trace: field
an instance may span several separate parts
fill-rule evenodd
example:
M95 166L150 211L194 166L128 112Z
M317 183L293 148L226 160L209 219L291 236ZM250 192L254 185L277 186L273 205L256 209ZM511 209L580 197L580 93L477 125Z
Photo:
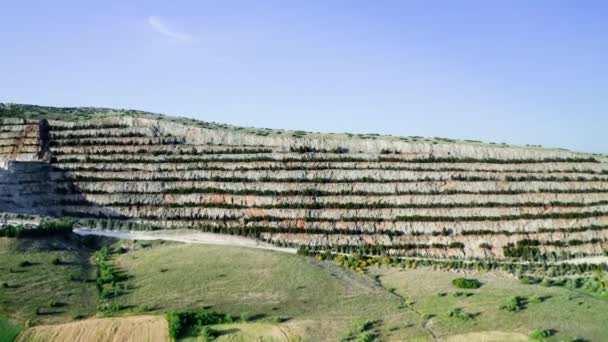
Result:
M8 319L0 317L0 341L11 341L18 335L22 328L21 326L14 322Z
M2 300L0 326L0 341L9 341L25 326L17 341L55 341L96 339L101 341L128 340L136 341L142 336L160 336L159 341L168 341L167 323L163 315L172 311L213 311L236 317L233 323L209 325L217 341L357 341L367 334L378 341L430 341L434 339L449 341L526 341L533 330L540 328L553 334L546 341L602 341L608 334L608 300L578 290L523 284L513 276L502 272L471 273L440 271L429 268L405 269L381 266L369 266L364 273L355 272L329 261L319 261L314 258L249 248L154 241L104 240L115 250L110 262L126 275L125 292L110 300L122 306L120 310L104 313L97 311L98 295L95 285L95 267L91 264L93 249L87 249L79 239L73 237L42 239L2 239L1 265L6 269L0 279L10 287L0 289ZM477 289L460 289L451 284L456 277L475 278L483 284ZM200 329L190 329L178 341L197 341L202 333ZM500 309L516 297L520 297L516 311ZM51 260L56 257L63 261L56 266ZM32 264L26 267L20 264L26 260Z
M90 252L75 240L62 238L36 239L17 239L0 238L0 317L4 316L30 325L66 322L78 318L88 317L95 314L96 298L95 283L88 281L91 276L91 267L89 263Z
M551 330L555 334L548 340L561 341L570 341L578 338L582 341L603 341L608 334L608 327L604 324L608 319L608 301L580 292L558 287L546 287L538 285L524 285L512 276L496 272L467 275L482 282L480 289L458 289L451 284L453 278L468 276L461 273L456 273L426 269L416 270L382 269L375 268L372 272L386 288L391 289L411 303L414 308L422 314L430 318L428 326L439 337L457 341L470 341L485 334L490 336L505 333L520 333L520 338L528 336L531 331L537 328ZM500 308L516 295L525 299L520 310L513 312ZM461 308L464 312L476 315L473 319L465 320L449 316L449 312L456 308ZM462 337L455 336L450 339L449 335L467 334L473 332L479 333ZM513 335L506 340L515 340L518 335ZM542 301L537 302L536 297Z
M256 341L279 342L291 342L300 341L299 337L292 334L288 327L284 326L281 327L270 323L236 323L232 324L224 324L212 325L211 327L218 335L215 340L217 342L237 342ZM180 340L182 342L197 342L200 337L187 337Z
M163 317L157 316L138 316L136 317L110 318L100 319L91 319L75 322L56 325L43 325L28 329L16 340L19 342L58 342L69 341L132 342L140 341L157 342L168 341L167 326L167 322Z
M377 332L387 338L403 336L414 338L426 336L420 325L420 316L403 305L403 301L376 284L371 278L342 268L330 263L319 263L311 258L244 248L198 245L160 244L153 247L123 254L117 258L117 262L131 277L132 291L119 299L122 303L139 308L148 308L150 313L177 310L193 310L205 308L238 316L246 313L255 322L271 322L309 340L334 340L349 336L350 331L366 320L378 321Z

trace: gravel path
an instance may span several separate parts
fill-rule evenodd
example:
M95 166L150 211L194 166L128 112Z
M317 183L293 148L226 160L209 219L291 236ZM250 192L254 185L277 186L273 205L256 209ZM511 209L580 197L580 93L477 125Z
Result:
M192 243L233 246L253 248L269 250L293 254L297 253L297 249L293 248L278 247L271 244L258 241L257 240L239 236L200 232L195 232L187 230L168 230L146 231L119 231L101 230L75 229L74 233L84 236L88 235L92 235L135 240L162 240L186 243Z

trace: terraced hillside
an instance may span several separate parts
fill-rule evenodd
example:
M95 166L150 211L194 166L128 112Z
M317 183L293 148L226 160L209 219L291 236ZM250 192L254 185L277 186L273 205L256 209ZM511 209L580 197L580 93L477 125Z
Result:
M0 105L0 211L8 222L27 222L45 216L75 217L82 225L102 229L159 229L186 228L256 237L279 245L302 246L314 250L326 249L338 252L388 253L394 255L442 257L542 257L563 258L604 254L608 245L608 161L606 157L538 147L520 147L443 139L401 138L371 135L311 134L297 131L257 130L164 117L141 112Z

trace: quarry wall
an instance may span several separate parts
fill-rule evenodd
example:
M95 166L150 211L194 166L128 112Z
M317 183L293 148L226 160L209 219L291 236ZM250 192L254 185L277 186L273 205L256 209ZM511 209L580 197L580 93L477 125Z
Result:
M567 151L477 144L416 142L383 139L335 138L314 138L287 136L262 136L231 129L215 129L194 127L167 121L128 117L115 117L96 120L72 122L38 120L0 119L0 211L4 216L33 215L68 216L95 227L133 229L187 228L259 237L277 244L350 251L363 247L396 255L416 255L450 257L505 257L505 250L528 240L542 253L589 255L604 253L608 231L608 164L605 160Z

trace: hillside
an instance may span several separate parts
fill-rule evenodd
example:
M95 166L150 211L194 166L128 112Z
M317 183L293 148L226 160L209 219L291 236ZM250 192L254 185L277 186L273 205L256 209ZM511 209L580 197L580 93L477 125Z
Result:
M608 159L604 156L530 146L516 146L435 138L313 133L238 127L137 111L96 108L63 108L0 104L0 271L0 340L35 341L102 340L333 341L520 341L600 341L608 333L605 326L608 288L606 257L608 225ZM184 324L176 333L175 320Z
M251 236L282 246L300 247L309 251L329 250L336 252L441 257L560 259L604 254L608 224L608 160L603 156L534 147L518 147L441 139L383 137L375 135L325 135L301 132L249 129L162 116L143 112L90 108L58 108L23 105L0 105L0 211L8 223L35 222L45 216L76 218L81 226L104 229L158 229L189 228L203 231Z

